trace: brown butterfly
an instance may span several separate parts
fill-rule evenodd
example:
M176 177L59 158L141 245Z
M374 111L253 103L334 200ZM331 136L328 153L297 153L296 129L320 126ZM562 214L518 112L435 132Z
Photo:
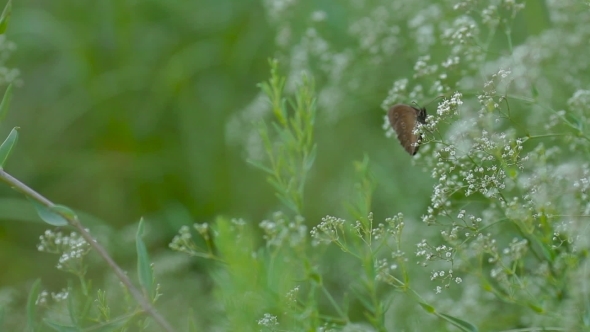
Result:
M406 151L411 155L415 155L419 148L419 143L422 138L421 134L417 135L413 133L416 126L417 122L424 124L426 123L426 108L418 108L402 104L397 104L390 108L388 112L388 116L390 124L395 131L398 139Z

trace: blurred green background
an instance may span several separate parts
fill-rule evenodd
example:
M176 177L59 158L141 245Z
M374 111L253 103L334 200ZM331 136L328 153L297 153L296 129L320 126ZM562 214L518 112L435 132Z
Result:
M167 245L182 225L213 221L216 216L241 217L255 225L281 207L263 173L247 164L243 145L228 143L227 123L258 96L256 84L269 78L268 57L290 58L289 48L275 45L280 24L267 18L261 0L114 0L92 1L64 0L40 1L25 0L14 2L13 14L7 35L18 47L7 64L20 70L23 84L15 90L11 112L0 128L1 135L6 135L13 126L21 126L19 143L5 170L53 201L73 208L125 268L134 269L135 257L133 235L139 217L146 217L147 242L156 261L170 253ZM317 126L318 156L306 190L305 215L308 225L316 225L325 214L347 217L342 202L354 195L353 162L368 154L378 183L373 206L376 221L403 211L407 216L410 233L423 226L418 222L430 198L430 174L412 165L411 160L394 139L387 139L382 128L384 112L379 107L395 79L409 75L420 50L410 47L403 57L384 59L381 66L371 65L371 54L359 52L348 72L360 83L354 92L341 94L330 114L319 108ZM48 227L37 218L31 206L10 188L0 187L0 264L6 268L0 275L0 287L16 287L24 292L32 279L39 277L52 287L64 287L63 274L55 269L56 257L35 251L38 236ZM315 26L336 49L358 47L348 34L352 14L360 15L357 10L338 1L300 1L290 14L294 37L304 35L312 10L325 10L329 19ZM543 21L538 14L534 20L517 21L516 42L543 29ZM199 272L200 261L174 273L187 279L186 271ZM199 291L194 289L167 290L167 295ZM329 79L317 74L318 88Z
M87 1L15 1L8 36L19 47L7 64L21 70L22 87L16 88L11 111L1 128L5 136L13 126L21 126L19 144L5 170L55 202L69 206L88 215L87 220L99 222L115 231L135 224L142 215L146 217L153 251L162 251L181 225L212 220L218 215L241 217L256 224L281 207L262 173L247 164L242 147L226 143L226 125L229 118L253 100L258 92L257 84L269 77L268 57L281 55L274 43L277 30L266 20L261 1ZM353 162L367 153L375 166L380 183L375 211L380 217L400 211L417 213L428 201L428 186L420 186L429 179L421 171L411 169L410 160L393 140L386 139L381 128L383 114L379 106L394 78L386 77L393 67L370 73L374 81L365 91L342 102L342 116L326 121L319 109L317 137L319 148L317 166L309 181L306 211L307 222L314 226L323 215L342 212L342 198L352 193ZM12 272L0 275L0 284L5 285L52 272L54 260L34 250L37 238L47 226L37 220L31 207L16 193L1 187L0 234L2 246L2 264ZM342 6L324 3L316 4L329 11L331 19L323 28L325 32L339 33L334 40L338 43L345 41L346 12ZM121 259L133 260L133 253L114 252ZM310 2L295 14L308 17ZM132 238L122 240L121 247L132 248Z

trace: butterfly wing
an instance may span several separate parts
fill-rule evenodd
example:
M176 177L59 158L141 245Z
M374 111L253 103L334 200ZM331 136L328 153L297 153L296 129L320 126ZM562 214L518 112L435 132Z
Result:
M410 155L415 155L417 152L419 147L416 143L421 139L421 135L415 135L413 132L416 126L417 120L422 111L407 105L398 104L393 106L388 112L388 116L390 124L395 131L399 142Z

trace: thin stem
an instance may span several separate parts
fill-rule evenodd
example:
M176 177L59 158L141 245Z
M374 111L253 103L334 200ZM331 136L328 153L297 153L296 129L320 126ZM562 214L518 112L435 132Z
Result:
M525 328L517 329L505 330L501 332L525 332L544 331L566 331L566 329L565 328L557 327L528 327L530 328Z
M555 133L557 134L549 134L535 135L531 135L527 136L527 139L536 139L550 137L568 136L572 136L568 134L559 134Z
M513 46L512 42L511 29L510 27L506 27L505 31L504 31L506 35L509 49L511 54L513 53Z
M322 291L332 305L334 309L335 309L337 313L343 321L347 322L349 321L347 316L342 310L338 304L326 288L322 285L320 285Z
M163 330L167 332L171 332L175 331L169 323L156 310L151 304L149 300L133 285L131 281L125 273L116 263L107 252L90 234L82 225L77 218L61 212L57 210L52 211L58 214L77 230L96 252L100 255L130 292L146 313L150 315ZM0 180L6 183L15 190L51 209L55 206L55 204L6 172L0 166Z
M565 217L590 217L590 215L585 215L583 214L579 215L575 215L559 214L560 215L555 214L554 215L548 216L547 216L548 218Z

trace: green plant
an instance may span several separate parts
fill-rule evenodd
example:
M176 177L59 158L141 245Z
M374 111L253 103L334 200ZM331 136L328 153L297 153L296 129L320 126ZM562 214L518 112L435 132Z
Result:
M159 292L143 235L144 222L140 222L135 238L140 292L86 231L70 208L53 204L0 169L0 179L32 199L42 219L53 226L74 226L76 234L49 230L41 237L40 250L61 255L58 268L75 276L64 291L53 292L54 303L45 302L52 292L42 291L40 281L33 283L27 306L27 323L31 330L157 330L151 319L170 329L151 308L155 301L176 301L162 310L164 315L184 319L173 325L193 331L212 330L237 331L590 331L590 309L588 279L590 165L587 160L590 149L590 83L589 62L590 12L587 2L576 0L536 2L497 1L481 2L350 0L324 7L320 1L263 1L270 31L276 32L276 59L270 61L270 79L260 85L258 98L228 119L227 141L246 150L248 162L266 176L267 183L245 188L258 204L256 193L272 187L278 205L260 222L222 216L180 228L169 248L187 255L195 266L170 279L159 280L170 292ZM416 102L428 110L427 122L415 128L424 135L418 155L409 158L397 144L386 145L383 137L393 133L382 112L368 112L379 103L384 111L394 104ZM106 282L106 287L95 287L87 275L93 248L125 284L124 293ZM179 63L192 59L188 50L173 58L161 77L181 77L174 89L189 81ZM19 136L16 127L0 147L0 161L3 167ZM6 114L12 89L10 85L0 106L0 115ZM211 156L200 150L192 160L208 160ZM376 129L379 118L384 118L384 135ZM190 105L191 93L179 95ZM196 288L198 298L187 295ZM183 256L173 252L167 259ZM427 100L437 100L435 108Z

